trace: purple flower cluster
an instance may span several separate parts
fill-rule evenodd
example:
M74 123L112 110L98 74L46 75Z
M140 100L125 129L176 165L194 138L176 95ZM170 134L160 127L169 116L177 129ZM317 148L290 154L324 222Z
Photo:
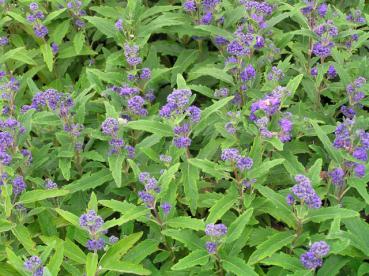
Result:
M329 20L328 20L323 24L319 25L314 28L314 32L318 35L319 39L313 46L312 51L315 55L323 59L331 55L331 50L334 46L335 45L332 39L338 36L338 29L333 23L333 21Z
M135 115L143 116L147 116L148 112L144 107L145 103L145 101L143 97L136 95L138 96L134 96L128 100L128 109Z
M229 95L229 91L228 88L220 88L216 90L215 89L214 96L214 97L219 98L223 98L228 96Z
M190 125L186 123L183 124L178 126L173 127L175 128L174 129L175 136L173 140L173 144L178 148L188 148L191 144L192 140L188 137L190 134Z
M346 118L343 122L338 124L335 131L335 139L333 143L333 146L338 149L343 149L359 161L366 162L368 161L369 141L369 133L362 129L355 130L355 118L351 119ZM355 175L360 178L364 176L366 172L365 165L358 162L346 161L345 165L347 169L352 169Z
M4 46L8 45L9 41L8 37L6 36L1 36L0 39L0 46Z
M44 13L40 10L38 4L34 2L29 5L30 10L30 14L27 15L27 21L33 24L33 30L36 36L40 38L44 38L48 33L48 29L44 24L43 26L42 21L45 17Z
M362 11L358 10L354 10L347 15L346 19L349 21L359 24L364 24L366 23L366 19L365 18L362 14Z
M238 150L239 149L231 148L227 148L229 149L224 149L221 154L221 159L224 161L229 161L233 164L235 164L237 168L241 171L249 170L252 168L253 164L253 160L250 158L241 156Z
M145 190L137 192L141 200L145 203L146 207L150 209L154 209L155 207L155 202L156 200L155 195L160 192L160 188L157 184L157 180L153 177L147 172L141 172L139 176L139 181L143 184L145 185Z
M263 29L267 27L267 25L265 21L267 16L273 13L273 7L266 2L260 1L261 2L256 1L246 0L240 0L240 3L244 6L246 10L249 14L250 19L252 19L259 27Z
M328 9L328 5L325 3L323 3L318 6L314 5L316 1L312 0L305 0L305 2L306 6L300 10L306 16L312 16L317 15L322 18L323 18L327 15Z
M58 187L58 185L50 179L47 179L44 184L45 188L49 190L53 189L57 189Z
M284 143L290 141L292 138L291 134L293 126L293 123L291 119L292 114L288 112L286 112L285 114L284 112L284 117L283 117L278 121L281 130L278 134L280 141Z
M44 268L42 264L42 260L37 256L31 256L31 257L27 259L24 263L24 267L27 271L32 273L33 276L43 276L43 274Z
M3 100L3 109L2 111L3 115L14 115L16 108L15 103L14 105L15 99L16 93L17 93L20 87L19 81L12 75L8 76L6 72L2 71L0 71L0 89L1 97Z
M101 238L95 238L97 239L92 239L88 240L86 244L86 248L90 251L95 251L103 250L104 248L105 243L103 239Z
M115 28L119 31L123 31L123 21L122 19L118 19L115 23Z
M129 45L127 42L124 46L124 54L127 62L130 66L134 67L142 63L142 59L143 58L139 57L139 46L137 45Z
M23 177L24 176L17 176L15 177L12 182L13 189L13 193L16 197L17 196L23 192L26 188L26 184Z
M300 260L306 269L313 270L323 265L323 261L322 258L328 254L330 250L330 248L328 244L324 241L320 241L312 244L309 250L305 253L301 255Z
M159 157L160 161L165 162L163 163L168 163L168 164L172 162L172 157L168 155L161 154Z
M79 0L72 0L68 2L67 3L67 8L68 10L72 15L74 23L77 28L83 28L85 27L85 23L82 17L86 15L87 14L85 10L82 9L83 2Z
M271 69L270 73L268 74L267 79L270 81L279 81L283 79L284 78L284 74L282 70L275 66L274 65Z
M336 168L329 172L329 175L331 178L332 183L337 186L341 186L340 187L344 185L344 181L345 173L343 169L341 168Z
M320 208L322 204L320 197L317 195L311 184L311 183L310 179L303 175L296 175L294 180L298 183L292 187L292 191L296 197L300 199L302 205L303 204L305 203L309 208Z
M199 12L200 17L199 20L194 21L198 24L208 25L212 22L214 17L213 14L216 7L220 2L220 0L202 0L201 2L197 2L194 0L186 0L183 4L183 10L191 15L193 15L194 19L197 19L195 12Z
M159 115L164 118L169 118L174 115L182 115L186 110L187 109L190 102L190 98L192 94L190 90L186 89L177 89L170 93L167 97L167 102L160 110Z
M205 246L209 254L215 254L217 251L218 245L222 237L224 237L227 233L228 229L227 228L224 224L220 223L218 224L207 224L205 228L205 234L212 239L211 240L211 241L206 242Z
M167 202L163 202L160 207L161 207L162 211L163 211L164 215L168 215L172 207L171 204L170 204Z
M88 231L91 236L94 236L101 231L101 229L104 223L104 221L101 216L97 215L97 214L94 210L90 210L86 213L81 215L79 219L79 223L82 228Z
M347 85L346 90L349 101L349 104L351 107L356 106L365 98L365 95L363 91L361 91L361 90L366 83L366 79L363 77L358 77L358 78L354 80L354 82Z

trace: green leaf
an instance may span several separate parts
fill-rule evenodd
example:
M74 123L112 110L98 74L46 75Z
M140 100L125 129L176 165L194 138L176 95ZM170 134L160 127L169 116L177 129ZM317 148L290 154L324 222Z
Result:
M203 220L189 217L187 216L178 216L180 217L175 217L170 219L165 222L165 224L173 228L185 228L192 229L196 231L201 231L205 229L205 224Z
M108 158L109 164L109 168L112 174L114 180L118 188L122 186L122 167L124 159L124 156L120 154L116 154L114 155L110 155Z
M309 209L308 214L304 220L304 223L310 221L318 223L328 220L334 219L337 218L341 218L341 219L358 217L359 215L357 212L352 210L343 208L335 207L327 207L323 208L324 207L317 209Z
M224 172L223 168L216 163L213 162L205 159L201 159L193 158L187 160L189 164L198 168L204 172L205 172L211 175L216 178L221 179L219 178L224 178L228 177L227 173L225 172Z
M369 195L367 189L367 184L368 182L367 177L362 178L364 179L354 178L349 178L347 181L349 186L355 188L356 190L365 201L365 203L369 205Z
M301 264L299 259L295 257L293 257L282 252L280 252L274 254L270 257L260 262L262 263L269 266L278 266L288 270L295 271L301 269L302 269L302 264Z
M203 250L204 248L204 242L198 238L198 237L192 230L186 229L176 230L178 229L167 229L162 231L162 235L163 234L172 238L184 244L188 249L193 250L199 249Z
M53 256L51 257L47 267L52 275L58 275L61 266L64 260L64 246L63 242L59 240L60 241L57 241L55 248L55 252Z
M230 192L229 194L223 196L218 200L215 203L209 210L209 214L207 219L206 222L207 224L211 223L215 223L217 220L221 219L224 214L230 209L234 206L233 205L237 202L237 197L234 193Z
M85 264L86 259L86 255L84 253L80 248L80 247L67 238L64 243L64 246L65 256L77 263L80 264Z
M114 37L116 33L116 29L112 20L109 20L101 17L93 16L84 16L83 18L85 19L94 26L98 30L109 38L110 38Z
M108 264L115 263L136 243L142 236L143 232L137 232L121 239L117 243L110 247L108 251L103 255L99 263L101 266L106 267Z
M173 131L171 127L170 126L157 121L142 120L138 120L136 121L132 121L127 124L127 127L132 129L145 131L148 132L161 136L166 137L172 137L173 135Z
M221 36L225 38L230 41L234 39L234 35L231 33L222 28L217 27L213 25L199 25L195 27L195 29L199 29L205 31L209 33L214 37L219 36Z
M229 228L227 235L226 242L229 243L238 240L241 236L243 232L245 227L250 220L253 212L253 208L251 208L247 210L235 220L232 223Z
M19 200L21 202L24 204L30 203L43 200L50 198L58 197L63 196L69 194L69 190L57 189L53 189L49 190L39 189L40 190L36 190L28 191L22 194Z
M74 181L70 184L64 186L64 189L68 190L72 193L79 191L84 191L86 190L95 188L109 181L113 180L112 176L109 170L105 169L101 169L101 170L95 173L86 173L79 179Z
M61 171L63 176L66 180L70 180L71 163L71 159L69 158L59 158L59 167Z
M232 76L228 74L225 70L217 68L213 65L214 66L201 67L189 72L188 82L189 81L194 80L199 78L203 76L209 76L232 85L234 82Z
M49 44L47 43L45 43L41 45L40 48L42 54L45 62L50 72L52 72L53 68L53 64L54 62L52 50Z
M266 198L273 204L273 208L276 210L276 214L278 214L278 217L291 227L295 227L296 222L293 214L291 209L290 209L286 203L285 198L268 187L260 185L255 185L255 188Z
M215 112L216 112L222 108L230 102L234 97L232 96L225 98L215 102L210 106L206 108L202 111L200 122L195 125L193 129L194 133L194 136L196 136L204 129L208 126L208 118Z
M5 232L10 230L16 226L16 224L14 224L11 222L5 219L0 218L0 233Z
M367 223L361 219L357 218L352 218L350 219L346 219L343 221L348 231L349 232L345 234L349 237L350 241L350 244L355 247L361 251L368 257L369 255L369 227L368 223Z
M126 274L124 273L139 275L149 275L151 274L150 270L145 269L142 265L124 261L114 261L116 262L105 264L101 269L122 273Z
M271 256L276 252L282 248L288 245L294 240L296 236L292 233L294 232L287 231L283 232L280 232L275 234L271 236L266 240L257 246L257 248L251 255L248 261L248 263L252 265L257 263L266 258L267 257Z
M268 173L274 167L283 163L284 161L284 159L273 159L275 160L267 161L263 162L261 165L256 167L256 166L252 168L248 174L248 177L251 178L258 178L263 176Z
M324 263L323 267L320 268L317 274L317 276L322 276L329 275L331 276L338 275L340 271L350 260L349 258L341 256L328 256L330 257L325 260L324 259Z
M13 234L23 246L30 255L34 255L36 251L36 245L32 239L29 231L24 225L18 224L16 227L11 229L11 230Z
M247 276L245 275L252 276L256 276L258 275L251 266L245 263L245 261L240 258L234 256L230 257L231 256L224 258L221 260L223 268L227 271L233 273L238 276Z
M290 97L292 98L301 82L303 78L303 74L299 74L288 82L287 87L286 86L287 90L291 93L291 95Z
M57 208L53 209L62 217L67 221L71 223L73 225L78 227L79 225L79 218L77 216L70 212Z
M84 32L80 31L76 33L73 39L73 44L76 54L79 54L83 48L85 41L85 36Z
M192 215L195 215L197 207L197 203L199 195L197 183L197 181L199 178L199 170L188 162L187 161L182 164L181 170L182 174L182 180L184 191L185 196L189 203L190 208Z
M175 178L175 175L179 169L180 163L178 163L171 166L171 167L164 171L164 172L160 177L158 182L159 182L161 189L161 194L165 194L168 190L169 189L169 185L174 178Z
M98 255L95 253L90 253L87 255L86 264L86 276L95 276L97 271L98 259Z
M322 143L323 143L324 147L332 158L339 164L341 164L343 159L342 154L336 149L334 149L330 140L326 134L322 129L317 123L316 121L310 120L311 123L318 137Z
M62 14L63 13L66 11L66 8L61 8L63 9L59 9L52 12L48 14L44 21L43 20L43 24L47 25Z
M182 270L186 269L191 268L198 265L204 265L208 263L209 259L209 255L207 251L198 249L192 252L185 257L179 260L175 265L170 268L173 270Z
M129 250L127 254L123 257L123 260L126 261L138 263L142 261L148 256L157 251L160 250L159 247L160 241L152 239L146 239L133 248Z

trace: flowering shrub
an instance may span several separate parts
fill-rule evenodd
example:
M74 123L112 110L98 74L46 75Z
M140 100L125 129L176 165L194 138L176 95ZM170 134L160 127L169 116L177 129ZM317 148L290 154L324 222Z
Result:
M214 0L101 0L10 1L2 0L0 4L0 103L0 275L53 275L238 275L369 275L369 230L368 153L369 149L368 22L368 5L363 1L292 0L288 1Z

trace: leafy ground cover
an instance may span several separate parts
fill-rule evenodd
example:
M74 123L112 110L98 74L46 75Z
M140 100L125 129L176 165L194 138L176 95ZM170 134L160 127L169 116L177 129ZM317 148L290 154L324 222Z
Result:
M368 106L368 7L365 1L276 0L262 1L236 0L146 0L22 1L1 0L0 5L0 80L1 100L0 141L0 276L84 275L88 276L141 275L320 275L369 275L368 172L369 128Z

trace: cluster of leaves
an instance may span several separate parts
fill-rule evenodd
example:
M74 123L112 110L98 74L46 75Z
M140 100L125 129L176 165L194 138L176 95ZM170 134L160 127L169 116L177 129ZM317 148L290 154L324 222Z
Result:
M276 0L262 1L234 0L105 0L85 0L21 1L1 0L0 5L0 86L2 111L0 125L0 275L200 275L365 275L369 273L369 228L368 155L369 143L368 122L369 94L366 82L368 77L369 18L365 1Z

